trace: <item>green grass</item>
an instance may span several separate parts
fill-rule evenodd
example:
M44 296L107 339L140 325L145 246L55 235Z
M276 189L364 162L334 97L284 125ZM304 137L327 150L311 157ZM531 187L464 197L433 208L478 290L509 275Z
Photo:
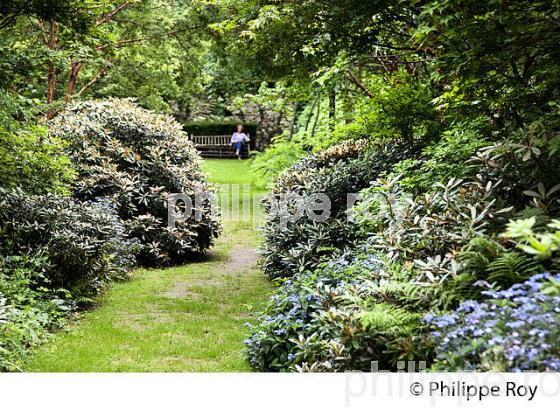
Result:
M75 323L57 334L30 359L27 370L43 372L172 371L250 371L243 355L243 339L249 335L244 323L252 320L266 301L272 286L254 265L254 257L249 251L257 245L252 223L244 221L226 222L225 231L211 255L198 262L163 270L138 270L131 281L116 284L99 302L99 307L86 313ZM214 182L227 183L228 172L235 170L231 180L243 184L250 180L246 161L214 160L204 163Z
M252 222L254 227L258 226L262 218L262 213L254 211L260 208L260 204L266 192L266 191L253 183L253 178L250 172L250 166L251 162L246 160L241 161L237 160L207 159L203 163L203 168L209 175L209 181L215 184L218 190L218 202L223 209L222 212L225 220L243 220ZM237 211L233 210L232 204L236 202L238 203ZM227 198L228 204L227 208L222 205ZM234 200L234 192L237 196L237 201Z
M202 168L210 174L210 181L219 184L252 184L251 188L253 192L263 191L253 184L253 178L249 169L251 162L247 160L240 161L236 160L208 159L203 161Z

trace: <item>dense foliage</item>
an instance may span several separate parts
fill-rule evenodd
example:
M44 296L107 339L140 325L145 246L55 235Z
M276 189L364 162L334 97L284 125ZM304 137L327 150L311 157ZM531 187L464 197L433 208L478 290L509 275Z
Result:
M47 331L59 328L62 324L64 318L74 306L67 293L62 289L50 289L44 285L48 282L45 277L43 265L49 261L43 257L36 258L29 256L10 256L2 259L0 266L0 371L14 371L21 370L30 349L40 344L47 335Z
M559 1L430 0L426 1L315 0L125 1L102 0L93 2L7 1L0 6L0 217L0 367L20 370L27 349L36 345L49 329L60 325L64 311L127 272L138 249L141 264L160 265L185 260L190 253L208 250L220 228L206 200L201 207L202 221L186 220L173 229L166 227L166 197L172 192L212 192L201 173L197 154L183 132L227 132L214 124L253 123L266 152L255 155L252 166L258 184L271 188L265 204L262 270L279 285L247 341L248 360L260 371L318 371L369 370L372 359L393 370L399 360L425 360L440 370L558 370L557 333L547 328L557 324L560 197L560 30ZM331 213L321 222L301 212L302 196L328 195ZM186 126L144 109L139 106L174 113ZM105 100L82 101L92 97L119 97ZM499 332L490 336L485 325Z
M209 196L199 203L200 218L191 217L176 223L174 227L167 226L168 213L167 201L170 194L181 193L191 197L192 204L196 204L195 195L210 195L213 191L206 183L199 164L199 156L179 124L170 118L140 108L130 100L111 99L106 101L96 101L80 103L70 108L55 119L50 125L50 132L70 143L67 152L77 171L77 180L74 185L74 195L83 200L109 199L116 204L118 214L125 222L128 235L137 239L144 245L138 260L143 264L162 265L184 260L192 253L202 252L210 247L220 228L212 212L212 202Z
M0 248L3 256L28 256L32 258L43 258L42 272L49 287L69 289L76 296L87 295L102 288L106 282L116 278L124 278L128 270L135 262L134 255L139 246L127 239L124 226L118 217L113 206L106 202L92 203L79 202L71 198L52 195L32 196L20 190L10 191L1 190L0 195L0 218L2 222Z
M320 102L301 112L297 120L304 124L295 137L279 139L270 153L258 159L258 168L277 175L273 185L295 190L283 177L282 166L288 176L306 152L322 151L334 142L350 138L365 138L374 151L391 139L410 149L391 161L373 154L368 159L369 178L353 211L353 242L345 240L350 246L325 247L315 263L300 264L279 287L247 342L249 360L258 369L281 371L336 371L369 368L370 361L378 361L384 368L395 369L397 360L426 360L440 370L555 370L559 359L555 333L541 330L557 321L555 283L541 287L544 272L559 271L557 225L559 209L559 132L557 72L560 62L552 44L557 41L558 2L477 2L447 1L376 3L357 1L343 12L342 2L277 2L273 5L255 0L238 7L240 18L234 26L256 42L253 56L269 62L264 72L274 77L297 78L313 71L318 92L328 91L330 127L324 127ZM292 233L271 212L265 228L264 265L269 277L286 276L286 265L296 250L309 248L310 226ZM361 94L347 122L344 76ZM428 314L441 318L441 329L433 336L421 317ZM300 185L312 184L316 170L302 171ZM498 342L485 328L501 328ZM296 55L306 60L306 65L296 64ZM294 238L284 247L282 238ZM477 287L485 282L492 290ZM355 175L341 177L353 182ZM307 24L318 18L322 24Z
M0 194L0 233L0 361L0 370L20 370L29 349L41 343L49 331L60 326L65 316L75 308L89 305L93 297L108 286L111 281L126 278L135 261L135 256L139 249L138 243L127 238L124 226L119 219L113 206L106 203L83 203L68 197L59 197L52 194L34 196L18 189L8 191L1 189Z
M297 272L315 267L327 255L353 247L359 237L359 232L347 213L350 200L348 194L355 194L369 185L369 181L380 171L376 163L387 165L398 155L398 150L377 153L369 149L367 141L359 140L338 144L303 159L278 176L265 202L265 208L268 216L263 228L264 242L262 252L264 256L262 266L264 270L271 278L292 276ZM317 194L326 195L329 201L327 211L315 213L312 209L315 202L312 196Z
M0 187L10 189L18 186L27 192L37 194L50 192L67 193L69 184L72 180L73 174L70 162L64 155L63 143L55 137L48 137L45 129L37 127L29 129L5 130L0 125Z
M281 287L272 297L259 323L251 328L253 334L246 342L250 362L257 369L267 371L342 371L350 369L372 371L372 361L378 361L381 368L396 368L397 360L427 360L430 356L430 342L426 334L419 331L420 309L429 305L429 299L424 294L416 295L405 277L391 277L395 281L388 282L388 274L382 270L382 264L379 255L358 249L350 253L322 264L314 272L306 271L284 282Z

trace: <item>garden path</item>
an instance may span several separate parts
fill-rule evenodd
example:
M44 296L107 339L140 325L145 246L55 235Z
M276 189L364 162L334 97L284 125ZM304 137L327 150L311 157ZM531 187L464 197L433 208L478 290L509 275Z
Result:
M74 372L101 371L250 371L243 354L243 339L249 335L245 323L252 320L268 298L273 286L257 268L257 238L251 221L230 221L225 223L224 232L217 242L213 251L199 261L173 268L152 270L142 269L136 271L132 280L117 284L100 300L97 308L85 313L74 323L55 335L30 360L27 371L59 371ZM251 184L247 162L232 160L208 160L203 164L215 183ZM252 187L251 194L260 192Z

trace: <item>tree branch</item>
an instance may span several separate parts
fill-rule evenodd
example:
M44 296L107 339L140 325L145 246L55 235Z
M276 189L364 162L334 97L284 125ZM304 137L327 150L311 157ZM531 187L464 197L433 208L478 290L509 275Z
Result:
M374 98L375 96L371 91L367 89L359 79L355 76L351 70L347 70L347 76L350 81L359 89L365 93L369 98Z
M112 59L108 59L107 64L103 66L97 74L78 91L74 96L77 97L81 96L83 93L89 89L106 74L112 63Z
M112 20L114 16L115 16L119 13L127 8L132 5L132 2L126 1L115 7L112 11L105 13L96 21L95 26L99 26L108 22Z

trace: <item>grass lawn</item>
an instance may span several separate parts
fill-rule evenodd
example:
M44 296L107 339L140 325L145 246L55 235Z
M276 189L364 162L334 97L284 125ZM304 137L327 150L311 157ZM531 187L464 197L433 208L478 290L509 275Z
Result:
M80 320L54 335L52 339L31 358L27 371L66 371L70 372L99 371L250 371L243 355L243 340L248 334L244 323L251 320L264 304L272 286L256 266L256 251L257 241L251 221L227 221L224 233L219 239L213 252L200 261L183 266L160 270L137 269L132 280L117 284L101 299L99 307L83 314ZM210 173L212 182L244 184L251 182L247 161L212 160L205 162L204 167Z
M209 175L209 180L217 185L218 193L218 202L221 206L224 220L239 220L252 221L255 227L259 224L263 214L254 211L260 209L260 203L266 192L266 191L253 184L253 179L249 172L250 162L245 160L241 161L237 160L208 159L203 162L203 168ZM228 202L228 206L223 206L226 199ZM238 204L237 208L232 208L234 203Z
M203 161L202 167L206 172L210 174L210 181L219 184L252 184L251 188L253 192L259 192L259 188L253 185L253 179L249 169L251 162L247 160L223 159L207 159Z

